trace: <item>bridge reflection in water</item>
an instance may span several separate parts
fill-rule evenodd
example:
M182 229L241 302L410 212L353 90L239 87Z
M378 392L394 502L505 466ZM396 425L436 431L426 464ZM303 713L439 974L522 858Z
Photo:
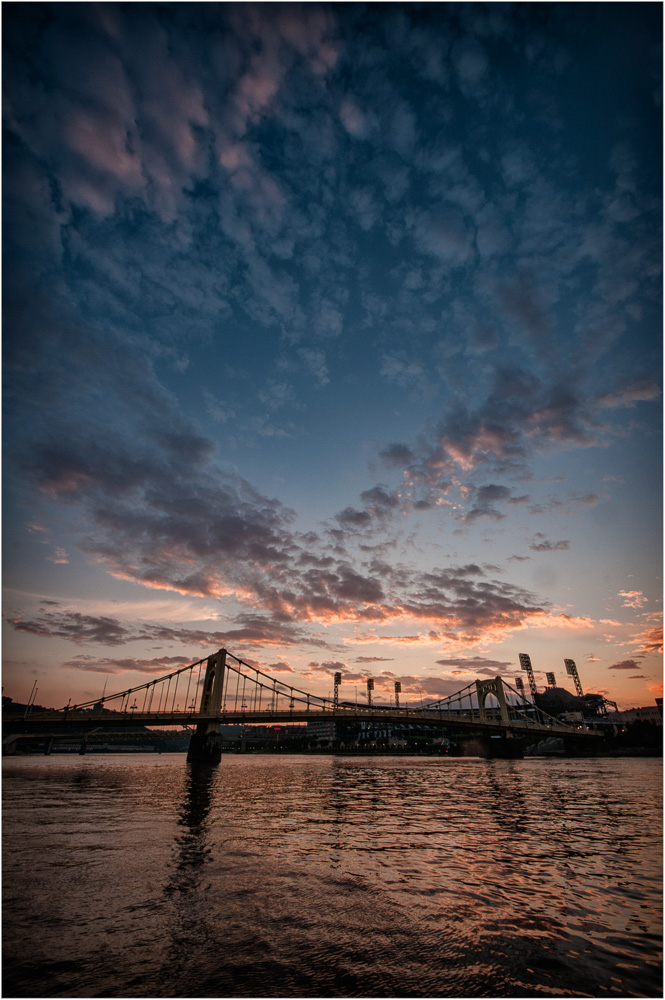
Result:
M451 696L419 706L405 704L360 706L339 700L337 683L334 698L325 698L278 681L221 648L211 655L172 673L130 689L77 705L69 704L61 710L32 713L20 723L25 732L51 730L53 734L71 729L136 725L154 727L173 726L195 727L190 740L189 759L216 762L221 758L220 724L308 722L321 719L338 722L365 722L446 728L496 734L509 738L525 735L597 738L598 734L584 727L568 725L550 717L500 677L488 680L476 680Z

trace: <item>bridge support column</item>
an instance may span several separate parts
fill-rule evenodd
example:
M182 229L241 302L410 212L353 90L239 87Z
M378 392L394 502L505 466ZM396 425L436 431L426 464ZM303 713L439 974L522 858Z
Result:
M475 752L480 756L486 759L521 759L524 755L524 748L522 743L519 739L511 737L507 735L481 735L474 743Z
M221 758L221 752L222 740L218 723L199 723L190 740L187 757L188 762L220 763Z
M198 715L219 716L221 712L226 656L226 650L222 649L208 659ZM221 759L222 738L221 738L219 721L211 719L197 723L197 727L190 739L187 760L193 762L219 763Z

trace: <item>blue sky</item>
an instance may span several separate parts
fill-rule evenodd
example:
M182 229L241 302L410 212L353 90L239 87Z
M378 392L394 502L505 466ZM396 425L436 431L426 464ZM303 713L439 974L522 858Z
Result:
M372 675L381 698L401 679L405 700L452 693L479 676L519 676L518 652L530 652L541 686L548 670L565 686L564 657L575 658L585 690L601 691L622 705L647 704L662 692L661 13L660 4L42 4L4 5L4 693L25 700L36 679L41 703L56 705L143 682L222 646L281 679L325 694L338 668L348 697Z

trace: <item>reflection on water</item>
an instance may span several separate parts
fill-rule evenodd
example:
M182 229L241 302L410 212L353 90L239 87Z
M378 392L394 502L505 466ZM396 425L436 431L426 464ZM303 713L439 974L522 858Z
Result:
M656 760L561 760L489 761L457 759L229 756L218 767L190 764L180 755L24 759L4 760L5 996L280 997L643 996L660 996L661 762Z
M175 851L174 874L171 881L165 888L165 893L190 891L198 886L201 874L200 870L205 861L205 856L210 853L210 848L206 846L206 840L213 782L217 772L217 766L203 763L186 764L185 787L178 820L179 827L186 828L175 839Z
M208 911L209 887L205 880L205 866L212 853L207 839L214 780L218 770L216 766L203 763L187 763L185 767L185 785L179 805L178 825L179 831L175 838L172 856L172 872L163 889L164 896L172 902L173 912L169 927L169 943L160 977L165 982L182 980L186 967L194 982L197 977L198 950L201 941L206 939L206 924L214 915Z

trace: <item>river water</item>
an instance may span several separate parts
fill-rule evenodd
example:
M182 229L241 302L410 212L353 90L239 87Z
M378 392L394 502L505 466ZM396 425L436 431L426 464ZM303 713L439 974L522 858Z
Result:
M385 997L661 996L662 762L656 759L551 759L503 760L372 757L225 755L219 767L193 769L181 754L4 758L3 762L4 920L4 995L8 997Z

